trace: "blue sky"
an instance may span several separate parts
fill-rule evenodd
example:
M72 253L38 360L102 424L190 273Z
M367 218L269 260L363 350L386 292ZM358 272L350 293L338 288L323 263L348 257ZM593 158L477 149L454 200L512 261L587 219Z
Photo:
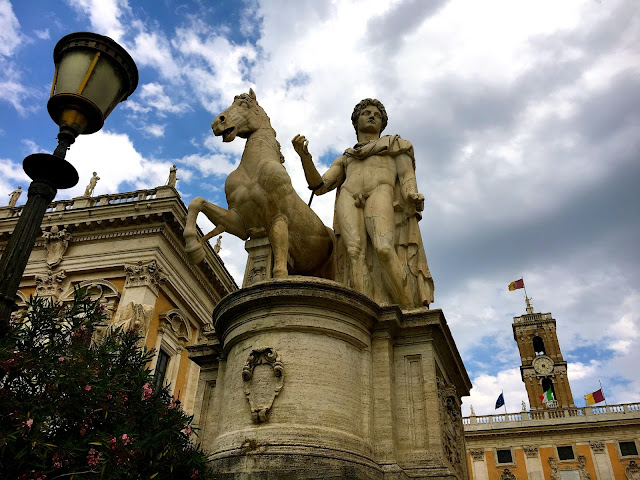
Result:
M79 138L66 157L78 168L81 180L76 188L59 192L58 199L80 195L95 169L100 177L95 193L120 192L164 184L172 164L178 164L179 190L185 203L198 195L225 206L224 179L239 161L243 140L225 144L211 134L210 123L239 94L253 88L276 130L294 186L306 200L309 192L290 141L297 133L306 135L320 171L355 140L349 114L361 98L375 97L384 102L390 118L386 133L398 133L415 145L419 189L427 198L421 229L436 290L434 307L444 311L475 387L464 401L465 414L472 403L477 414L493 414L493 402L503 389L508 410L517 410L526 397L518 369L519 359L511 328L512 316L524 314L523 291L507 292L507 283L523 276L535 310L554 314L576 404L583 405L582 396L598 388L601 379L609 404L640 401L639 351L640 231L640 6L624 0L511 1L507 0L423 2L419 0L367 1L136 1L118 0L0 1L0 199L26 181L20 161L30 153L55 149L57 129L45 110L54 68L51 55L58 39L73 31L92 31L112 37L130 52L141 74L137 91L111 114L101 132ZM239 282L246 258L241 240L224 235L221 256ZM330 226L334 199L329 195L314 200L314 209ZM212 228L202 217L201 227Z

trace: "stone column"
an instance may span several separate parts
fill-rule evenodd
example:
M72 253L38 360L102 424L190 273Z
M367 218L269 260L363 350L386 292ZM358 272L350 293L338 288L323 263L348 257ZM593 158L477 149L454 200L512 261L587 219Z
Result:
M525 455L525 464L528 477L529 480L544 480L544 474L539 454L538 447L534 446L524 446L523 448Z
M598 480L613 480L614 476L611 462L608 455L605 441L593 440L589 442L591 448L592 456Z
M488 480L489 478L488 471L486 463L486 457L485 453L484 448L472 448L470 450L472 470L472 474L473 480Z
M144 312L142 316L145 317L145 331L140 333L146 338L149 322L153 313L158 295L160 286L165 282L167 278L162 269L154 259L148 262L139 261L133 264L125 264L124 268L126 276L125 285L120 300L117 311L114 316L114 323L119 325L131 320L136 316L137 311Z

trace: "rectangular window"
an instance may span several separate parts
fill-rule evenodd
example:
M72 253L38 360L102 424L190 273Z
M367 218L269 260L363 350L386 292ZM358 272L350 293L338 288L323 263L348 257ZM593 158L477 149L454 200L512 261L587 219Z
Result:
M619 444L621 456L638 456L638 453L636 443L633 441L620 441Z
M158 355L154 375L153 385L155 389L160 388L163 384L167 368L168 362L170 357L164 350L160 349Z
M559 460L572 460L575 458L572 446L558 446L557 448L558 456Z
M509 449L502 449L500 450L496 450L497 458L498 463L501 464L509 463L513 463L512 454L511 450Z

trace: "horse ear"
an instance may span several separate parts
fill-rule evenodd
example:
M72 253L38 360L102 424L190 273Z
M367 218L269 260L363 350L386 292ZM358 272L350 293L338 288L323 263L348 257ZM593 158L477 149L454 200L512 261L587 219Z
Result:
M249 95L254 101L258 101L257 100L255 93L251 87L249 91Z

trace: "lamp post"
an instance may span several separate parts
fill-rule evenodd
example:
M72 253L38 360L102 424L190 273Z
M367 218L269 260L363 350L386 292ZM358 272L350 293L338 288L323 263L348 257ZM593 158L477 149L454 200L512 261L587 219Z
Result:
M78 183L78 172L65 158L67 151L78 135L95 133L101 129L106 118L116 106L135 91L138 81L138 72L134 61L124 49L109 37L87 32L77 32L64 36L54 48L55 72L47 108L52 119L59 126L58 145L53 154L41 153L31 154L23 160L23 170L33 180L28 189L28 198L3 255L0 259L0 334L8 328L11 313L15 307L15 297L46 210L59 189L71 188Z

